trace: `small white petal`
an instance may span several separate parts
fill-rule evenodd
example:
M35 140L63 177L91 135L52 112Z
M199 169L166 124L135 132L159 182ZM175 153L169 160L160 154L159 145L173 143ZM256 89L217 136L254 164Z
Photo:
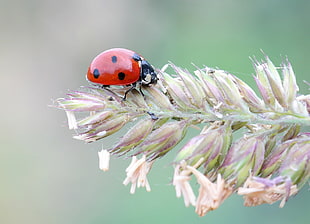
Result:
M175 169L173 180L173 185L175 186L176 194L176 195L178 198L182 196L183 194L184 202L184 203L187 208L190 204L191 205L195 206L196 202L196 197L189 183L190 179L190 173L186 170L184 170L180 171L180 165L177 165Z
M78 127L77 128L77 123L76 118L73 112L74 111L65 111L67 116L69 129L71 130L73 129L77 129Z
M153 160L152 162L148 162L146 161L146 157L145 155L140 159L138 160L135 155L134 157L133 155L131 163L126 170L127 176L123 182L124 186L130 183L131 181L131 187L130 192L131 194L135 193L136 186L137 187L145 187L147 191L151 190L149 183L147 179L147 175L150 170L153 163Z
M222 178L220 174L218 174L216 183L211 182L205 175L193 167L187 165L187 169L192 172L195 176L200 186L199 193L196 203L196 212L199 216L203 216L209 211L217 209L223 202L227 197L231 195L233 191L231 187L225 184L225 180Z
M99 168L104 171L108 171L109 169L110 153L106 150L100 150L102 151L98 152L99 160Z

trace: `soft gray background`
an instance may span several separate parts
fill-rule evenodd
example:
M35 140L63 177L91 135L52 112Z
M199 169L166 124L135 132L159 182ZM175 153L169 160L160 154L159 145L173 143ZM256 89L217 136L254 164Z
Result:
M1 92L0 191L0 223L46 223L75 223L253 223L308 223L310 219L309 207L310 195L307 186L281 210L275 205L265 205L254 208L243 207L241 198L236 196L231 197L217 210L202 218L197 217L193 208L184 208L183 199L177 199L173 188L170 184L173 171L169 164L175 151L155 164L150 174L151 192L146 194L145 189L139 189L134 196L129 194L129 188L122 185L125 175L124 170L130 161L113 158L110 172L104 173L98 169L97 150L108 145L117 140L117 136L90 145L71 138L73 132L67 130L65 112L48 107L56 98L64 96L68 89L76 89L82 85L89 85L85 80L86 69L93 57L104 50L113 47L125 47L139 52L157 67L161 67L169 60L180 66L193 70L191 62L199 66L207 65L227 70L254 86L251 75L253 71L249 56L262 57L261 48L278 66L286 54L292 62L302 94L309 93L306 86L302 81L309 78L310 26L310 1L262 0L258 1L232 0L216 1L204 0L185 0L181 1L165 0L144 1L140 0L96 0L92 1L70 0L53 1L45 0L1 0L0 5L0 70Z

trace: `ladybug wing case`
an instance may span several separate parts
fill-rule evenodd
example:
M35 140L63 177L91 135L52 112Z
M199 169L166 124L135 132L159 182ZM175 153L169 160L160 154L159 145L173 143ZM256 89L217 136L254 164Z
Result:
M124 49L111 49L100 54L93 60L88 70L87 79L92 82L104 85L128 85L136 82L140 79L141 66L139 62L133 59L134 52Z

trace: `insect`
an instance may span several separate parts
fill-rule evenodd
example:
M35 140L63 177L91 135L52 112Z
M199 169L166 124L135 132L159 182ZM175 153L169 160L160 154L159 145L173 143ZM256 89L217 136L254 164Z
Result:
M96 56L91 63L88 69L87 76L88 80L94 83L100 84L104 87L107 87L111 85L120 85L131 86L131 88L126 91L123 98L125 101L127 93L138 87L140 92L144 97L144 95L141 89L141 85L148 86L151 84L156 84L158 79L157 75L152 65L148 62L141 56L135 52L127 49L121 48L114 48L105 51Z

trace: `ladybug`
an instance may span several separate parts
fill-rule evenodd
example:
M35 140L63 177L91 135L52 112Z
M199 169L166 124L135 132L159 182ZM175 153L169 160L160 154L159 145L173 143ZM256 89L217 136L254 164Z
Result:
M91 63L88 69L87 76L88 80L94 83L100 84L104 87L107 87L111 85L120 85L131 86L131 88L125 92L124 99L125 101L127 93L134 89L138 85L140 93L144 96L144 95L141 89L141 85L148 86L151 84L156 84L158 79L157 75L150 63L148 62L141 56L135 52L127 49L121 48L114 48L105 51L96 56Z

